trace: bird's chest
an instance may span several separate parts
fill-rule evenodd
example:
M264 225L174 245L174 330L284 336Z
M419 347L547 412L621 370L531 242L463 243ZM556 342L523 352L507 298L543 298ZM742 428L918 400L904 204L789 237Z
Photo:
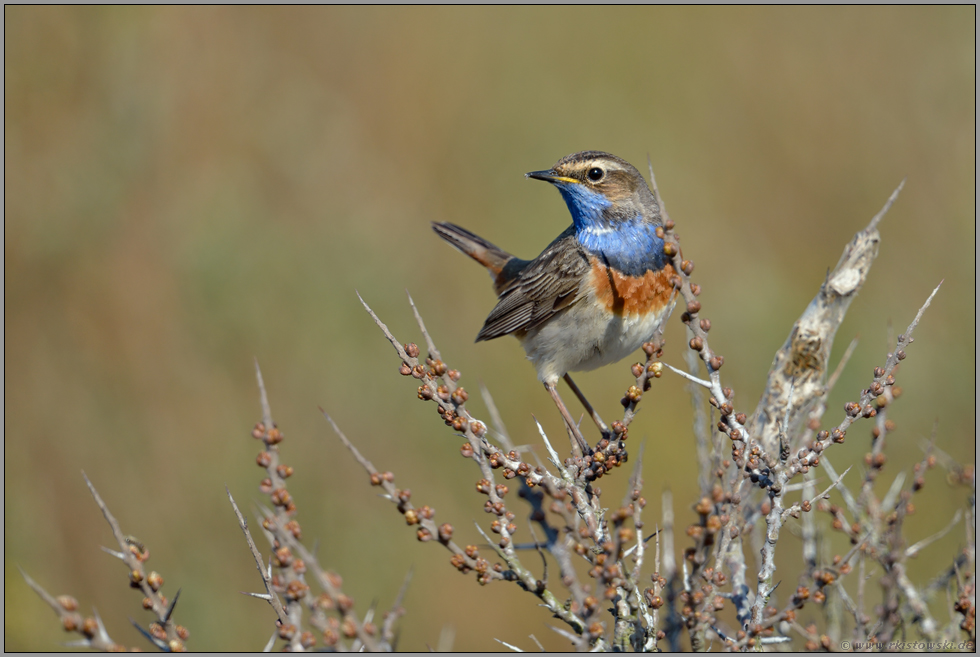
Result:
M596 324L604 326L596 338L596 358L600 363L613 362L630 354L651 338L668 313L674 302L675 296L671 281L675 271L669 264L657 271L648 271L641 276L629 276L617 271L593 258L591 276L592 301L589 305L593 308L596 315Z
M633 323L642 322L648 317L659 318L674 298L674 291L671 281L675 274L673 267L668 263L656 270L649 270L640 275L631 275L624 273L592 256L590 260L591 266L589 286L594 298L594 305L611 315L620 317ZM660 320L652 320L656 323Z
M593 256L591 271L585 276L583 298L531 336L529 355L534 348L549 345L548 351L553 352L568 371L590 370L625 358L650 339L668 314L675 300L674 290L670 281L675 272L669 264L656 271L649 271L641 276L627 276L601 263Z
M674 302L673 288L669 282L675 271L668 265L656 272L650 271L639 277L631 277L615 271L592 258L592 268L584 277L577 301L548 321L528 330L514 334L521 340L530 360L534 362L542 382L556 382L565 372L590 370L618 361L628 356L649 340L668 314Z

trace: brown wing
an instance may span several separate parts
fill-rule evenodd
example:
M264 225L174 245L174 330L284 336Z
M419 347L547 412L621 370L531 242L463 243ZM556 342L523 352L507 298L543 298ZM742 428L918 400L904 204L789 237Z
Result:
M525 265L499 293L499 301L488 317L476 340L483 341L531 328L548 319L578 300L581 286L591 268L587 255L582 249L574 235L574 227L569 227L536 258Z

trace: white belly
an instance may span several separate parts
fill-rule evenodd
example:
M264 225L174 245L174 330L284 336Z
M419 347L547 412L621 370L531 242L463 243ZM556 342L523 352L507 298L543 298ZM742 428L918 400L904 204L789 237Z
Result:
M520 339L529 359L534 363L541 381L547 383L556 383L566 372L591 370L624 359L638 349L653 336L654 332L673 307L671 302L661 313L632 314L618 315L599 308L587 298L573 305L541 326L530 330Z

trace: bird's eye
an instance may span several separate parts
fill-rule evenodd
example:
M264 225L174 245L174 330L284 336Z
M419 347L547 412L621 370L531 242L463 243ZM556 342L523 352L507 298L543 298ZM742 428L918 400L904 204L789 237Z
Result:
M587 172L587 176L592 182L597 182L603 178L604 172L601 168L597 167L593 167Z

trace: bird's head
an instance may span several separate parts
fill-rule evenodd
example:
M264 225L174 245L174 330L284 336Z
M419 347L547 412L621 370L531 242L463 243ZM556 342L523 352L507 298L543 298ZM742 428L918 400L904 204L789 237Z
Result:
M656 199L639 171L625 160L610 154L598 151L585 151L566 156L558 161L550 170L529 172L527 177L550 182L559 189L571 213L577 231L600 231L614 228L618 222L661 224L660 213Z

